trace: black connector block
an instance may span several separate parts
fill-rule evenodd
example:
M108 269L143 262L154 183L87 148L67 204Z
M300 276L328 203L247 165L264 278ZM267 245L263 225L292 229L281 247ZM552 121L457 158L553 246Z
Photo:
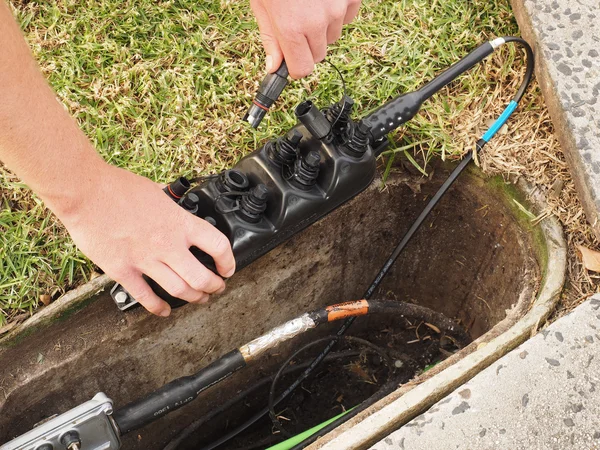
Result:
M343 129L350 136L349 140L333 139L331 124L322 111L310 102L303 102L297 111L301 122L282 137L272 141L242 159L232 168L191 189L179 200L179 204L191 213L210 222L228 237L231 243L238 271L364 190L372 181L376 172L376 154L371 145L364 124L354 123L345 113ZM156 293L176 308L186 303L170 295L152 280L146 277L147 281ZM217 273L212 257L192 246L191 252L207 267ZM123 292L120 303L116 300L120 289L114 288L111 292L120 309L128 309L132 304L123 302Z
M364 121L356 123L349 117L353 101L346 97L342 103L327 110L325 114L309 101L301 103L296 110L299 123L283 136L273 140L242 159L233 167L189 190L178 200L178 204L189 212L207 221L224 233L231 243L238 271L355 196L369 186L376 173L376 157L387 145L387 139L378 140L373 148L369 129ZM138 303L118 283L110 292L119 309L126 310ZM156 293L174 308L185 305L185 301L173 297L147 276L143 277ZM218 273L212 258L195 246L189 250L202 263L213 272ZM340 126L331 127L337 117Z
M286 174L290 173L271 160L267 145L245 157L232 169L245 175L249 182L246 196L242 195L232 198L231 209L235 209L237 205L241 209L223 214L215 210L215 203L221 194L214 179L192 189L187 195L196 194L199 198L198 217L210 216L215 220L217 228L225 234L230 240L239 270L356 195L366 188L374 178L376 170L375 155L369 144L365 145L364 153L358 158L348 155L342 146L325 143L311 135L304 125L299 124L293 129L303 135L298 147L299 158L288 168L293 174L296 163L303 167L304 185L298 186L297 182ZM266 206L257 222L248 221L240 207L255 194L252 190L261 185L265 187ZM317 168L318 173L315 179L310 179L310 171ZM215 268L211 261L210 267Z

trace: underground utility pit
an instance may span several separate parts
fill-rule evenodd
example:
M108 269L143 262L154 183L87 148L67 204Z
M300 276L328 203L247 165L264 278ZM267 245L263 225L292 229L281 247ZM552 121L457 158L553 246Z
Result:
M35 330L26 329L0 346L0 443L25 432L44 418L67 410L91 398L97 392L105 392L113 401L117 409L176 378L194 373L220 356L294 317L323 306L360 298L394 247L448 174L448 169L440 165L427 183L403 173L393 174L383 187L378 179L366 191L235 275L228 283L227 291L206 306L188 306L175 310L169 319L156 318L139 309L123 313L117 310L106 291ZM374 297L424 306L455 321L475 339L499 335L526 312L546 272L545 241L539 229L526 224L502 181L485 181L474 173L467 173L452 187L401 256ZM292 435L356 405L378 389L387 380L386 367L376 353L364 351L364 345L340 346L335 351L350 354L324 364L289 401L276 408L284 430ZM339 322L312 330L267 353L260 360L202 393L197 400L143 428L122 437L124 449L162 449L181 430L277 370L285 359L303 344L336 332ZM452 342L441 344L436 323L376 315L359 318L347 334L368 340L391 353L398 386L423 373L448 356L454 361L477 349L476 343L459 352ZM227 433L238 421L267 404L269 382L195 434L180 448L196 448ZM240 448L254 444L263 449L276 442L268 417L244 437L218 448ZM310 350L295 361L296 366L310 359ZM282 390L291 379L285 378L278 385Z

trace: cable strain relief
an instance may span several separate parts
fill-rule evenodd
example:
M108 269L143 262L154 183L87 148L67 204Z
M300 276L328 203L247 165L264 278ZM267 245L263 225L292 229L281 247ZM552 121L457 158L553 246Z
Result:
M344 131L348 124L354 105L354 100L345 94L340 101L332 105L327 109L326 116L329 121L332 125L336 133L340 133Z
M239 213L245 221L253 223L259 222L262 215L267 207L268 194L269 192L267 187L263 184L259 184L250 191L249 195L244 196L239 199Z
M364 121L360 121L359 123L349 127L346 130L346 138L345 153L355 157L361 157L367 150L370 140L370 128Z

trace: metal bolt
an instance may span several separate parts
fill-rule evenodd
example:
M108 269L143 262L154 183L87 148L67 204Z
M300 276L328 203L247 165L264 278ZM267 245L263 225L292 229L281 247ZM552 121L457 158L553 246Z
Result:
M253 189L252 193L254 197L258 200L263 201L267 199L268 195L269 192L267 187L263 184L259 184Z
M77 443L72 443L72 444L68 446L68 450L79 450L81 449L79 444Z
M114 297L117 304L124 304L128 301L129 297L127 293L124 291L119 291Z
M291 145L295 147L298 145L302 138L302 136L301 132L296 129L292 129L287 133L286 138Z
M184 208L191 211L192 210L197 209L200 199L198 195L192 192L186 196L182 199L181 203Z
M310 151L308 155L306 156L305 160L305 164L309 167L313 168L317 168L319 166L320 162L320 156L319 152L315 151Z

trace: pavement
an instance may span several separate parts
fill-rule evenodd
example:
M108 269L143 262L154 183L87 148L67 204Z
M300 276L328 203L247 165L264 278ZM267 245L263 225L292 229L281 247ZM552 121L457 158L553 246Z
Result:
M536 53L536 73L559 140L571 170L579 196L582 202L588 219L600 240L600 3L596 0L510 0L523 37L533 46Z
M454 449L475 450L600 449L600 343L600 294L597 294L486 369L421 415L373 446L371 450L445 450Z

